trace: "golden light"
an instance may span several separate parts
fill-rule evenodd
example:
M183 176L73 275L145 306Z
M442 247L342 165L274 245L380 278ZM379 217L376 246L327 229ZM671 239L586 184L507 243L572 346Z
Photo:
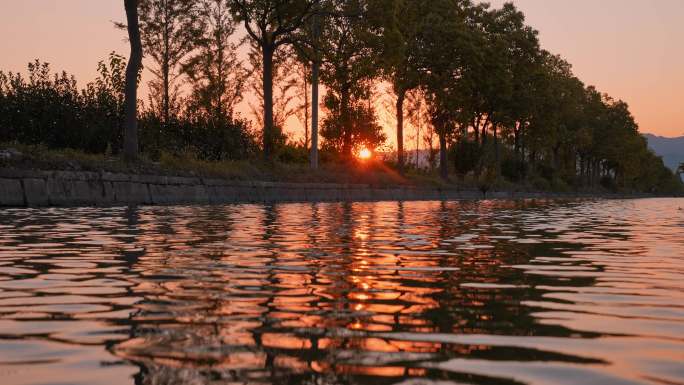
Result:
M364 147L359 151L358 156L360 159L365 160L370 159L372 156L372 152L368 149Z

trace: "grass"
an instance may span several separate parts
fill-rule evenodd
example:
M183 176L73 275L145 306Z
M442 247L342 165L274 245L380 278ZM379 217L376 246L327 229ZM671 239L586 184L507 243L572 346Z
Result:
M380 161L373 161L349 163L323 163L317 170L312 170L307 163L266 162L260 159L229 161L203 161L190 156L176 156L164 153L156 161L143 156L137 162L128 163L116 156L101 154L92 154L70 149L49 149L43 146L12 144L0 144L0 151L12 148L22 154L8 159L0 159L0 167L17 169L104 172L158 175L219 178L246 181L266 181L304 183L333 183L366 184L376 186L408 185L438 187L452 186L452 184L442 181L436 174L409 169L404 175L400 175L392 166Z
M264 181L302 183L330 183L365 184L379 187L403 185L434 188L456 188L464 190L510 191L527 192L543 191L566 192L571 190L568 185L559 186L537 176L532 176L524 183L509 182L502 177L484 180L471 175L463 177L451 176L449 181L442 180L435 169L433 172L409 168L402 174L398 173L393 165L380 161L372 161L348 163L327 162L322 164L317 170L312 170L307 163L266 162L261 159L256 159L233 161L203 161L190 156L174 156L170 154L162 154L158 160L151 160L143 155L137 162L128 163L116 156L101 154L91 154L69 149L52 150L42 146L12 144L0 144L0 150L13 149L22 154L8 159L0 159L0 168L9 168L29 170L110 172L134 174L218 178L242 181ZM608 191L591 189L588 193L605 193Z

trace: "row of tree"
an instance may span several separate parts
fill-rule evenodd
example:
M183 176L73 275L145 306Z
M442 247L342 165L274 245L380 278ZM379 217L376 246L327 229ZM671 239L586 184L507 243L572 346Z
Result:
M536 30L525 24L525 16L510 3L497 10L468 0L125 0L127 23L118 26L127 30L132 50L125 72L118 55L100 66L116 76L105 74L79 94L67 76L55 77L52 95L63 93L82 104L78 108L92 111L93 97L110 83L112 106L101 108L115 122L118 116L126 129L122 144L119 128L102 135L89 128L105 122L82 123L87 135L76 135L79 140L92 136L101 142L90 151L123 148L125 156L133 160L139 152L192 150L205 159L241 158L259 152L269 161L287 147L283 129L288 118L297 114L305 127L301 150L307 150L311 167L318 167L318 147L339 154L338 160L350 159L360 147L375 149L386 140L374 101L380 91L390 94L396 124L397 168L402 172L406 166L404 126L425 132L425 146L431 150L436 136L441 177L448 178L450 168L460 175L472 175L481 179L504 177L513 180L541 177L547 181L576 185L598 185L654 191L676 188L677 179L647 147L626 104L583 84L572 72L569 62L540 48ZM27 101L17 96L35 93L34 80L11 74L0 76L0 105L9 115L36 116L34 112L18 114ZM0 127L14 127L9 137L32 141L64 136L50 127L51 113L44 120L24 125L0 122ZM151 76L148 103L138 112L137 88L144 53ZM260 122L252 125L235 110L246 94L254 95L250 104ZM69 140L56 141L54 146L73 146ZM325 96L319 101L319 82L325 87ZM319 119L319 104L325 109L323 119ZM31 69L47 69L36 62ZM322 143L318 144L319 120Z

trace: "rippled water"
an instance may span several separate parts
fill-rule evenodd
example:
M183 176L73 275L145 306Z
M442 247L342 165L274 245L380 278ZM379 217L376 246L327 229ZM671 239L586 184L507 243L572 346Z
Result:
M616 201L522 201L245 205L186 207L26 209L0 210L0 384L367 384L438 385L461 384L684 384L684 210L684 200L649 199Z

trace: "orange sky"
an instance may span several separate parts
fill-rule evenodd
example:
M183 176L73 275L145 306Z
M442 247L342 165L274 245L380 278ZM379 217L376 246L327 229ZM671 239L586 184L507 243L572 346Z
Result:
M628 102L643 131L666 136L684 136L684 0L514 0L515 4L526 13L528 23L539 30L542 44L546 49L562 55L574 65L574 71L585 83L595 85L601 90ZM24 71L27 62L35 58L50 62L54 69L65 70L76 75L81 84L94 78L97 61L106 57L112 51L127 54L128 50L121 31L114 29L111 22L124 20L123 0L0 0L0 70ZM490 0L494 6L501 6L503 0ZM394 132L387 132L391 139Z

